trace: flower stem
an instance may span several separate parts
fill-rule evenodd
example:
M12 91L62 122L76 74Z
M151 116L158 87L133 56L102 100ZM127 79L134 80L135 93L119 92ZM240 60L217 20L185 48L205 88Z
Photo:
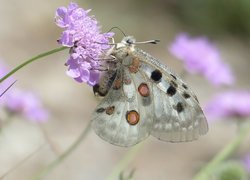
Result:
M5 80L10 76L16 72L23 67L31 63L36 60L40 59L44 57L60 51L62 51L66 49L68 49L68 47L61 47L45 52L33 57L33 58L26 60L26 61L15 68L3 77L0 79L0 83L1 83Z
M129 150L127 153L121 160L114 168L110 175L105 179L107 180L114 180L118 178L120 173L122 172L134 157L142 146L143 146L144 143L139 143L141 144L138 144Z
M86 128L83 131L78 138L69 148L53 161L40 172L34 179L35 180L40 180L45 179L46 176L58 165L67 157L78 147L85 138L91 128L91 121L89 121Z
M52 151L53 151L55 155L59 155L60 154L58 150L55 146L53 142L50 138L47 132L42 124L37 125L39 126L42 133L44 137L44 138L49 145L51 150Z
M250 124L248 123L247 123L241 127L236 137L226 146L208 163L205 167L201 169L201 170L194 178L194 180L206 180L210 179L210 177L211 173L215 170L220 163L232 155L232 153L234 153L244 140L247 136L247 135L250 131Z

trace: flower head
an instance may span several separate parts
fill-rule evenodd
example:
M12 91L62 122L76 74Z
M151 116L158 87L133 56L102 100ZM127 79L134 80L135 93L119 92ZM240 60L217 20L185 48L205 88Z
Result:
M185 34L179 34L176 38L172 44L169 49L172 54L184 62L186 70L191 73L197 74L197 73L201 74L205 77L212 83L217 86L222 84L231 85L234 81L234 77L229 66L223 63L218 50L207 38L203 37L192 38Z
M250 154L249 154L245 156L243 160L243 164L247 171L250 172Z
M30 120L32 121L41 122L46 121L48 118L48 112L43 108L40 100L34 93L30 92L22 91L18 89L13 89L7 96L6 94L5 102L5 106L9 112L10 111L12 113L19 114L24 116Z
M208 104L205 108L205 113L213 119L219 118L230 117L245 117L250 116L250 92L246 91L230 91L228 92L222 93L215 96Z
M100 27L97 21L93 16L89 16L88 13L92 10L85 10L81 8L80 9L76 3L70 3L68 7L61 7L57 9L56 14L56 24L60 27L64 29L63 33L58 41L61 45L71 48L70 56L66 64L68 67L67 75L73 78L78 82L85 82L92 86L98 82L99 78L99 73L98 69L100 65L100 61L96 60L110 47L108 44L110 36L111 37L115 34L111 33L101 33Z
M45 121L48 119L48 113L42 106L41 102L37 96L33 93L20 90L15 87L13 87L7 91L1 98L0 101L0 105L10 112L18 115L22 115L26 117L30 120L32 121L36 121L40 122ZM0 93L4 92L13 82L14 78L12 77L7 78L4 82L0 84ZM5 65L1 62L0 63L0 77L2 77L7 74L8 70Z

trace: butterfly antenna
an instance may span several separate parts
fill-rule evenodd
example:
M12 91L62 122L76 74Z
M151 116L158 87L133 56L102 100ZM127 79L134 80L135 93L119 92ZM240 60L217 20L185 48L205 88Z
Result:
M107 33L112 31L114 29L118 29L124 36L124 37L128 36L123 32L125 31L123 31L118 27L113 27L108 31L107 32ZM100 44L112 45L116 45L118 43L115 43L114 38L111 38L112 42L110 43L106 43L94 42Z
M112 27L108 32L112 31L114 29L118 29L124 36L125 38L127 36L121 28L117 27Z
M136 42L133 44L149 44L147 43L152 44L158 44L156 43L160 42L160 40L147 40L149 41Z

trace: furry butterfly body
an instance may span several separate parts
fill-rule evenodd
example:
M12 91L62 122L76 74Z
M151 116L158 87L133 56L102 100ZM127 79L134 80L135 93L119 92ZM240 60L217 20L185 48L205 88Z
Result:
M156 59L147 53L135 46L135 38L128 36L123 39L121 43L116 44L109 54L115 58L115 63L104 75L101 79L99 84L93 90L104 97L100 103L96 108L92 116L92 126L96 133L103 139L115 145L127 147L138 143L150 135L164 141L173 142L182 142L194 140L208 131L208 127L206 119L200 107L196 96L184 82Z

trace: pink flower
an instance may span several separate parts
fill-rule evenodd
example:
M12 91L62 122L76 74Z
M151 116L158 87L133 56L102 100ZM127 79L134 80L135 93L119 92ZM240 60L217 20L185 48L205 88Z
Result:
M178 35L172 44L169 49L171 53L183 62L187 71L194 74L201 74L206 78L213 84L217 86L222 84L229 85L234 84L234 77L232 72L229 66L224 63L221 59L219 51L206 37L198 37L192 38L188 35L183 33Z
M205 113L212 119L230 117L249 117L250 115L250 92L248 91L227 91L229 92L222 93L217 95L209 102L205 108Z
M39 98L33 93L20 90L15 87L13 87L7 91L1 98L0 101L0 105L6 109L8 111L17 115L22 115L32 121L38 122L42 122L47 120L48 118L48 114L47 110L44 109ZM13 82L15 80L11 77L7 78L4 82L0 84L0 93L4 92ZM8 72L7 68L2 64L4 63L0 63L0 77L3 77Z
M109 40L115 33L101 33L100 27L94 16L89 16L88 13L92 10L85 10L81 8L80 9L76 3L70 3L68 7L61 7L57 9L56 14L56 24L64 30L58 42L62 45L67 47L71 47L70 56L66 64L68 66L68 70L67 75L73 78L78 82L84 82L92 86L94 86L99 80L99 73L98 69L100 66L100 61L96 60L110 47L108 44Z
M5 101L5 105L7 109L11 112L16 114L20 114L33 121L42 122L42 121L46 121L48 118L48 112L43 108L40 100L35 94L31 92L27 92L16 89L13 91L12 91L6 96Z
M247 154L243 160L243 164L247 171L250 172L250 154L248 154L248 156Z

